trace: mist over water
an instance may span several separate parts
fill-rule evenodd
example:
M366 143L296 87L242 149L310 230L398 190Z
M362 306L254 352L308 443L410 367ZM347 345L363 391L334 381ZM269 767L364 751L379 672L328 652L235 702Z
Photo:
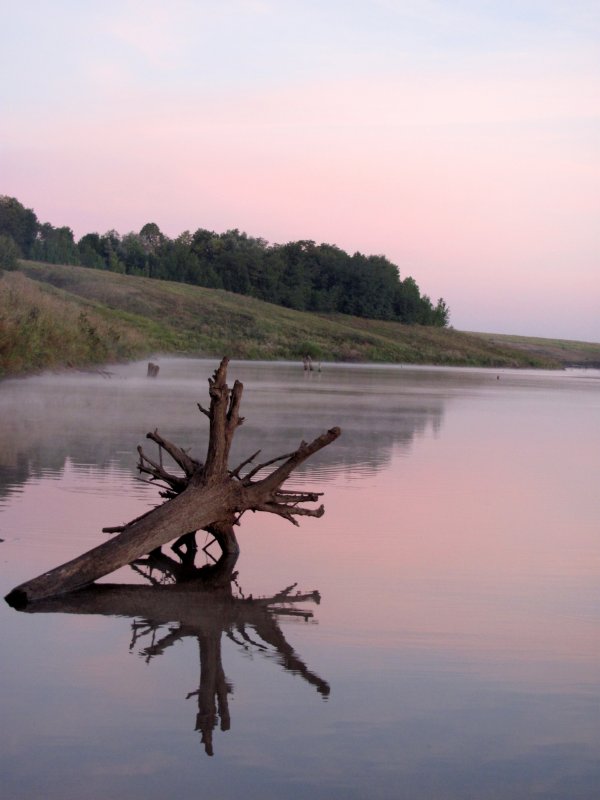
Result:
M129 584L24 614L2 605L3 653L1 798L194 797L201 791L216 797L439 798L595 798L600 784L600 686L599 576L600 371L531 372L333 365L305 374L301 364L230 362L228 378L244 382L243 423L236 435L232 467L260 448L260 462L289 451L336 424L343 436L303 465L288 483L324 493L325 517L302 519L299 530L271 515L246 513L237 535L242 549L231 594L219 600L173 587L169 596L151 591L148 574L168 581L180 568L176 556L164 547L165 560L152 568L124 569L100 582ZM103 526L124 523L158 502L157 491L136 475L137 444L154 453L144 434L155 429L202 460L209 426L195 404L208 405L207 379L218 364L209 360L161 359L159 377L147 379L145 362L114 367L110 378L97 374L46 375L0 383L0 577L3 596L16 585L104 541ZM276 595L296 583L291 593L253 617L242 598ZM195 569L213 563L200 550Z

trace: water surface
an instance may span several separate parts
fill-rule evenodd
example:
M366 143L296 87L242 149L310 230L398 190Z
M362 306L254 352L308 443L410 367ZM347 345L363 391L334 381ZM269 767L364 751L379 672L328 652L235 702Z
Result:
M302 520L298 530L276 516L246 514L238 533L242 551L230 596L147 592L149 570L123 569L101 583L134 584L35 613L20 613L2 605L2 798L158 798L166 795L265 798L596 798L600 789L599 661L600 375L597 371L532 372L326 365L321 373L304 374L300 365L231 362L228 376L244 381L243 424L237 434L232 463L261 448L265 461L338 424L343 436L301 467L290 485L324 492L325 517ZM217 364L210 361L163 359L157 380L146 379L144 363L117 367L110 379L97 375L43 376L0 384L0 575L2 593L104 540L101 527L126 522L156 502L156 490L136 478L136 447L153 428L202 457L208 423L195 406L207 402L207 379ZM295 584L271 609L248 611L241 598L271 597Z

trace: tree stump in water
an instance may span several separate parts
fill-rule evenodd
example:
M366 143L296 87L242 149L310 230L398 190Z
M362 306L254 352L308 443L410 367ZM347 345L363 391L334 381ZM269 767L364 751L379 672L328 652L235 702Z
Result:
M255 453L232 470L227 466L235 429L244 422L239 413L244 385L236 380L231 390L226 383L228 359L224 358L209 382L210 407L197 406L209 421L209 440L204 464L193 458L184 450L160 436L157 430L146 435L160 446L161 458L156 463L138 446L140 472L150 475L152 480L161 482L161 495L167 501L123 526L103 529L116 536L80 556L13 589L5 599L13 607L23 608L30 602L75 590L96 580L174 540L201 529L212 533L225 554L239 551L234 529L243 513L248 510L278 514L296 525L298 516L322 517L324 506L306 507L304 503L317 502L322 493L286 490L281 487L296 468L312 455L336 439L341 431L336 426L308 443L302 441L295 451L258 464L242 475L244 468L253 463L261 451ZM174 474L166 470L161 462L163 450L173 459L183 474ZM270 467L274 468L263 477L258 477Z

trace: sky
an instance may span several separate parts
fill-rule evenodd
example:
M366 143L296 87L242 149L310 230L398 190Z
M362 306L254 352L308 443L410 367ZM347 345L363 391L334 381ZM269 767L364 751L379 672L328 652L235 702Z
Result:
M75 236L114 229L123 234L155 221L168 237L202 227L220 232L236 228L274 243L305 239L334 244L351 253L384 254L436 302L441 295L452 310L450 322L456 329L600 341L600 2L592 0L83 0L0 0L0 194L16 197L44 222L72 227Z

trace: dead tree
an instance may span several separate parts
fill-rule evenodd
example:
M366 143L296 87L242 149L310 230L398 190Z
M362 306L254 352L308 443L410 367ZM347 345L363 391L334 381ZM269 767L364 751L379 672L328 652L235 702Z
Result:
M206 457L203 463L190 456L187 451L163 438L156 430L146 436L159 445L161 458L155 462L139 447L139 470L161 485L164 503L125 525L103 529L117 535L87 552L13 589L5 599L11 606L21 608L34 601L80 588L151 552L162 545L202 528L213 534L225 554L239 551L234 530L246 510L274 513L298 526L297 516L322 517L324 506L308 507L302 504L317 502L322 493L286 490L281 487L296 468L312 455L340 436L340 428L334 427L309 443L302 442L295 451L250 467L261 451L255 453L233 469L227 464L236 428L244 422L239 412L244 385L236 380L231 390L226 383L228 359L224 358L209 382L210 408L198 404L198 409L209 419L209 437ZM162 452L167 453L179 468L180 474L169 472L162 464Z

